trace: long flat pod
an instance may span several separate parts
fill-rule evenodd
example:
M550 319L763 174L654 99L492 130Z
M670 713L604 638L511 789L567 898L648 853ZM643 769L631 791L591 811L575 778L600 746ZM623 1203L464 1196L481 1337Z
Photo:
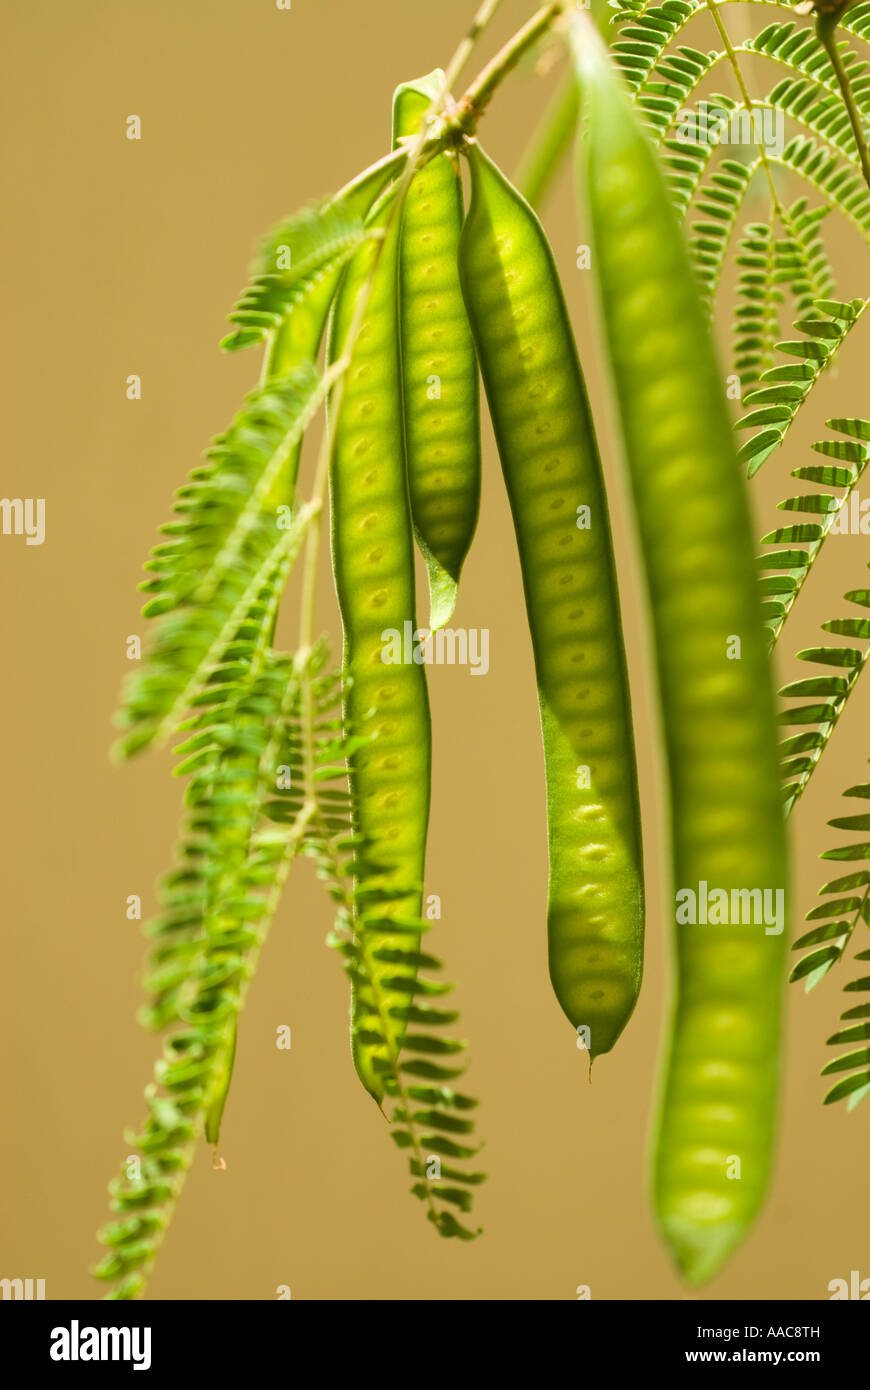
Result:
M574 31L585 118L581 186L593 236L592 261L598 284L650 597L671 798L677 970L671 1041L664 1074L654 1166L655 1211L666 1241L685 1277L694 1284L713 1276L744 1235L759 1210L770 1175L777 1099L786 935L783 930L787 861L777 758L773 693L755 576L748 506L726 411L724 386L697 296L684 243L657 162L591 25L578 23Z
M413 951L419 937L404 924L419 920L430 797L431 732L424 666L412 660L404 634L415 629L414 553L406 483L397 320L398 217L389 222L390 194L372 214L371 227L387 232L370 297L345 380L339 413L334 421L334 459L330 482L333 568L344 633L344 714L350 733L368 741L351 756L349 769L355 833L363 843L358 852L357 901L368 906L367 919L357 922L380 951ZM403 1033L402 1015L410 999L400 982L414 972L402 963L371 962L371 971L383 986L384 1012L378 1013L366 992L355 986L352 1007L352 1043L355 1066L365 1086L379 1102L384 1094L376 1059L385 1055L376 1034L386 1035L388 1046L394 1050ZM341 353L376 251L372 242L349 264L336 299L329 349L333 359Z
M404 204L400 251L400 322L408 479L412 518L418 542L427 564L430 589L430 628L434 631L449 622L455 605L460 572L476 529L480 495L480 451L477 365L458 278L457 251L463 216L462 189L457 157L445 153L436 155L414 175ZM444 76L439 72L396 89L393 102L393 144L416 135Z
M473 194L460 245L460 271L514 520L536 667L546 766L550 870L548 925L550 975L559 1003L575 1028L589 1028L587 1043L593 1056L610 1050L632 1013L640 985L643 941L642 872L637 781L626 670L607 506L583 378L551 250L534 212L477 145L468 147Z

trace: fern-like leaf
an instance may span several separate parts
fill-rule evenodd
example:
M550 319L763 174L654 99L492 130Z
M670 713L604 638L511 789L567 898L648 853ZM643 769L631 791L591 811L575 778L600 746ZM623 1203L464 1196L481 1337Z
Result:
M790 293L794 311L805 320L823 317L819 304L828 301L834 290L834 278L818 229L820 221L831 211L827 206L809 209L805 198L800 198L788 209L780 203L772 207L769 225L754 223L746 228L739 244L737 264L741 269L738 279L734 329L735 353L734 369L744 387L752 384L774 365L779 331L779 307L784 301L784 289ZM782 222L783 235L777 236L777 220Z
M828 824L836 829L857 833L865 838L822 852L821 859L854 866L846 874L826 882L819 891L822 902L807 914L806 921L818 923L794 943L793 949L806 951L790 973L791 981L804 979L807 992L843 960L860 922L870 928L870 841L866 838L870 828L870 811L830 819ZM865 945L855 953L854 961L861 964L862 972L843 987L847 995L868 993L868 1002L852 1004L841 1014L841 1027L826 1040L829 1046L848 1045L849 1050L836 1056L822 1068L821 1075L826 1077L846 1072L825 1095L824 1104L830 1104L845 1099L851 1110L870 1092L870 976L866 972L870 951ZM870 782L848 787L843 796L870 801Z
M801 135L789 141L780 154L771 156L771 162L797 175L808 183L824 199L831 210L835 209L848 219L865 240L870 240L870 193L860 171L846 163L810 137Z
M705 52L683 45L671 46L689 19L703 6L695 3L678 8L666 5L625 12L615 18L619 33L613 44L614 55L622 68L638 110L661 139L692 105L698 85L727 55L725 48ZM761 55L790 70L763 100L751 102L751 110L739 112L747 143L752 143L766 110L791 116L858 167L858 152L836 76L829 58L812 27L798 27L791 21L770 25L745 43L733 45L734 54L748 53ZM870 116L870 97L866 63L842 41L839 50L859 115ZM709 97L711 106L720 103L717 95Z
M799 411L815 385L832 363L843 342L866 308L867 300L856 299L846 303L830 300L816 303L816 316L799 320L794 326L805 338L777 343L777 353L796 360L769 369L762 374L757 387L745 396L743 403L749 410L737 423L737 429L755 431L739 450L738 458L745 463L750 479L784 440Z
M858 153L839 85L828 55L813 28L799 28L792 21L770 25L741 46L741 51L761 54L789 67L791 75L778 82L767 97L768 104L810 126L832 146L851 159L857 159ZM870 85L867 74L867 63L851 50L845 40L837 44L858 113L865 117L870 116Z
M691 138L693 121L691 113L694 91L722 55L717 49L705 53L681 44L676 53L669 53L658 62L655 70L657 81L650 76L639 86L635 95L635 104L641 117L657 138L661 141L674 125L683 126L683 138ZM719 94L714 94L707 100L714 109L733 108L734 102L723 103Z
M829 205L809 209L806 198L799 198L790 208L780 207L779 214L782 220L784 235L777 241L776 258L776 280L778 285L786 287L791 295L793 311L800 316L811 317L818 315L817 302L830 299L835 296L835 280L819 230L820 223L832 211Z
M680 214L685 215L701 189L701 181L708 169L717 148L718 140L736 105L730 97L718 96L715 105L696 104L681 135L663 140L661 150L662 165L672 201ZM743 200L748 182L735 200L721 199L712 189L724 191L729 185L712 175L710 198L706 198L707 190L702 191L706 201L718 201L719 209L712 227L692 228L696 237L704 237L708 230L715 242L709 249L716 258L717 275L726 243ZM730 161L723 161L720 167L725 175L745 181L744 171L754 172L754 167L734 159L741 168L729 168ZM695 255L696 264L700 267L702 261Z
M716 293L723 269L727 250L737 219L759 161L746 162L732 157L723 161L718 169L711 175L709 183L698 190L696 209L706 220L692 223L689 247L704 301L709 312L713 311ZM680 144L681 155L671 154L665 161L672 171L675 163L685 159L686 145ZM687 177L683 183L683 191L691 197L694 191ZM668 148L673 151L678 142L668 142ZM670 181L673 196L675 186L673 176Z
M458 1018L456 1011L442 1007L453 987L439 980L440 961L419 948L419 939L432 925L420 918L402 923L410 941L406 948L385 945L385 939L396 937L396 918L384 916L377 892L360 897L360 868L363 882L376 865L366 859L367 847L347 836L331 846L322 841L316 845L320 869L336 885L346 884L333 944L341 953L356 992L358 1025L367 1044L379 1050L373 1061L391 1103L392 1139L408 1154L413 1194L426 1205L427 1216L442 1236L468 1240L480 1233L460 1223L450 1208L471 1211L471 1188L482 1182L484 1174L458 1166L480 1150L472 1141L474 1123L469 1113L478 1103L455 1089L455 1082L466 1070L461 1058L466 1045L440 1032ZM390 1019L399 1019L406 1028L399 1051L391 1040ZM352 849L354 864L342 870L338 856L341 847ZM401 967L401 973L383 974L385 966ZM350 877L356 876L356 914ZM394 1003L398 991L404 993L405 1003Z
M704 0L666 0L660 5L646 5L643 0L633 0L621 6L611 19L617 33L611 45L614 56L630 89L635 92L643 86L660 63L667 47L687 23L704 5ZM696 69L697 63L684 59L688 63L690 74ZM687 69L679 69L681 84Z
M687 23L707 6L704 0L655 5L633 0L616 8L613 50L637 105L656 140L663 143L664 160L675 204L685 214L711 159L725 122L738 122L744 143L757 144L756 168L763 158L770 170L779 165L809 182L850 220L866 240L870 235L870 202L842 95L832 64L811 23L797 27L793 21L773 23L742 44L732 45L735 62L744 53L762 56L788 69L788 75L775 85L766 98L751 100L748 110L717 92L698 102L695 89L728 54L724 48L702 52L676 43ZM731 229L708 223L696 236L711 243L698 259L703 293L711 300L709 277L718 279L724 246ZM842 41L838 46L860 116L870 117L870 80L865 62ZM770 141L758 144L769 114L776 120L787 115L814 134L794 136L780 153ZM865 5L858 5L839 19L843 31L867 39L868 18ZM817 265L806 297L829 298L834 291ZM822 249L816 244L814 260Z
M334 197L300 211L278 224L263 240L253 268L252 277L228 318L235 330L220 343L224 350L233 351L264 340L278 331L297 305L310 298L315 301L314 315L321 332L342 268L369 237L363 223L375 200L405 160L405 151L391 152L352 181ZM310 355L315 356L318 344L310 344Z
M819 889L819 896L828 900L809 910L806 921L821 924L814 926L793 944L793 950L807 950L790 974L790 981L804 980L807 993L842 959L860 920L870 927L870 842L865 840L825 851L820 856L823 860L854 863L866 861L865 865L827 882ZM866 832L870 829L870 814L862 814L836 818L827 823L834 828ZM870 799L870 784L865 783L848 788L843 796Z
M340 270L353 256L367 238L362 217L351 213L340 200L304 209L274 229L263 244L253 277L228 317L235 328L220 344L225 351L232 351L265 340L268 334L278 329L296 305L325 286L327 291L325 308L334 292Z
M291 519L289 510L294 498L299 441L326 395L327 381L307 362L285 378L269 382L251 394L227 433L219 438L177 496L175 520L160 529L167 539L155 547L145 569L153 576L139 586L151 595L142 615L160 619L143 665L126 683L118 721L126 731L116 747L124 758L170 733L225 654L252 625L270 628L288 569L299 548L308 517L304 510Z
M237 1020L290 864L301 846L306 820L301 816L279 832L265 822L262 808L274 779L280 729L296 707L300 674L291 659L260 649L241 682L226 668L191 724L193 736L181 749L186 758L177 771L190 777L186 797L189 813L177 863L160 887L162 913L145 928L151 944L143 1021L152 1028L169 1029L153 1082L146 1090L148 1112L140 1133L125 1136L133 1150L110 1189L115 1220L99 1234L110 1250L94 1274L115 1286L106 1297L130 1300L143 1290L202 1134L215 1142L232 1068Z
M842 645L810 648L796 653L799 660L831 668L832 672L791 682L780 690L780 696L790 701L813 701L785 709L780 715L780 723L789 726L807 726L807 732L788 736L780 745L784 783L785 810L788 815L804 791L822 755L870 654L870 647ZM825 632L862 641L870 641L870 618L849 616L824 622L821 626ZM870 589L848 591L844 599L870 610Z
M776 286L777 266L777 252L774 226L753 222L746 227L740 239L736 261L740 269L734 313L734 355L733 370L744 388L756 381L773 366L779 326L778 307L783 301L782 291Z
M846 436L843 440L823 440L813 444L814 451L833 461L827 464L800 467L792 471L792 476L804 481L842 490L835 493L817 492L793 496L779 503L779 509L803 514L811 519L773 530L762 538L762 545L787 546L759 556L764 617L772 645L778 639L787 616L795 602L826 538L834 528L837 520L844 512L870 458L870 420L839 418L826 421L829 428Z
M305 852L313 857L336 907L335 929L330 941L342 956L358 1002L355 1025L364 1042L378 1051L372 1063L379 1072L390 1107L391 1135L398 1147L407 1151L413 1194L425 1204L428 1218L442 1236L469 1240L479 1233L458 1220L454 1212L470 1212L473 1188L485 1179L483 1174L461 1166L479 1151L472 1139L474 1128L471 1112L478 1103L453 1086L465 1069L461 1059L466 1046L441 1032L459 1016L443 1004L453 987L439 980L440 961L420 948L419 939L432 925L421 919L398 920L384 911L405 891L383 888L377 848L353 834L346 764L365 741L343 729L340 717L330 717L341 695L339 681L320 690L315 713L313 811L305 837ZM301 733L292 733L282 755L293 772L293 786L267 802L266 814L278 822L297 817L303 806ZM390 1021L399 1019L406 1030L398 1047ZM408 938L405 946L394 945L397 934Z

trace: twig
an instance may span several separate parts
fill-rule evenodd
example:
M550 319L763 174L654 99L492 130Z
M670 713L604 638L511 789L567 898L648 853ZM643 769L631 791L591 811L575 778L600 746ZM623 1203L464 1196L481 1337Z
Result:
M839 16L845 6L841 6L836 12L817 12L816 25L817 36L825 49L830 61L845 104L860 160L865 181L870 189L870 155L866 137L847 72L837 42L836 33Z
M472 83L458 103L449 125L464 134L472 134L485 109L500 84L538 40L560 20L569 7L568 0L554 0L536 13L503 47L486 66Z
M723 44L746 110L751 114L754 110L753 103L745 83L733 45L719 13L719 0L705 0ZM776 189L771 166L762 141L757 139L756 144L761 162L769 185L773 207L778 215L782 216L782 209Z

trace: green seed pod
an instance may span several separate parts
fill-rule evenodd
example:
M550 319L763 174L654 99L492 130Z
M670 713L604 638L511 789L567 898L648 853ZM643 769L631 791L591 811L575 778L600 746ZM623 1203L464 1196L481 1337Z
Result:
M755 573L753 540L743 479L737 461L720 375L679 226L654 154L592 28L587 24L576 47L585 117L581 187L593 234L592 261L598 284L650 597L671 796L677 966L676 995L655 1152L655 1209L664 1237L685 1279L695 1284L712 1277L743 1238L761 1206L771 1169L777 1097L786 936L783 927L787 868L772 684Z
M433 631L448 623L455 607L458 579L478 522L480 489L479 399L476 360L461 295L456 260L463 213L462 188L456 157L440 153L415 173L403 210L400 253L400 324L408 483L414 529L428 568L430 591L430 627ZM428 78L398 87L393 100L393 140L396 145L417 134L444 75L437 72Z
M638 793L626 671L607 506L583 378L551 250L535 213L476 145L469 146L473 194L460 245L460 272L514 519L536 667L546 765L550 872L548 923L550 977L560 1005L595 1057L610 1050L630 1017L641 983L643 942L642 866Z
M415 625L414 551L407 493L397 327L397 261L400 228L394 218L381 253L366 313L346 376L335 431L331 488L333 568L344 632L345 722L351 733L367 740L350 759L350 777L355 833L364 843L357 856L367 867L357 875L357 937L367 948L415 950L414 922L419 924L430 794L431 733L424 666L413 661L389 664L391 633L404 634L406 621ZM356 1068L366 1088L380 1103L384 1089L376 1062L397 1048L403 1032L402 1018L388 1011L408 1005L408 992L400 987L384 989L384 1012L379 1014L367 991L355 983L352 1007L352 1044ZM359 295L368 279L376 246L366 245L348 266L337 297L330 335L330 358L341 355ZM369 971L380 980L414 978L409 966L369 961ZM392 198L389 194L372 216L372 227L386 231Z

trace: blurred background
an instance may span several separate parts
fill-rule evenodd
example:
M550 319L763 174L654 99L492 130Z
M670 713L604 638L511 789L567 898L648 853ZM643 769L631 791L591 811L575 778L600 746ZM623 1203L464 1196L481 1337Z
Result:
M90 0L75 5L3 0L4 258L4 496L46 498L46 539L41 548L0 536L2 805L3 1031L0 1276L45 1278L48 1299L100 1295L86 1269L99 1255L93 1232L107 1218L106 1184L129 1149L122 1131L139 1126L157 1043L135 1023L144 942L124 908L132 893L153 913L155 880L171 862L182 789L164 752L120 770L110 765L111 715L126 664L126 637L145 632L135 585L174 490L257 378L259 357L216 350L258 237L285 213L337 188L388 149L392 88L447 62L472 13L471 0L295 0L287 12L270 0ZM488 424L481 528L467 565L455 625L491 629L490 670L485 680L460 667L431 667L436 767L427 890L443 900L433 943L458 991L489 1176L476 1208L486 1236L469 1246L438 1240L408 1190L405 1160L350 1066L347 982L326 940L330 908L307 864L293 874L248 1001L221 1142L222 1173L202 1146L149 1289L151 1299L272 1299L283 1284L299 1299L573 1299L583 1284L597 1300L684 1297L654 1229L646 1197L647 1131L669 979L670 931L656 723L640 592L625 519L617 448L602 384L590 273L576 269L576 246L586 240L567 166L542 211L571 305L611 482L644 798L649 911L645 991L616 1052L596 1063L593 1083L547 982L545 930L546 858L543 769L531 655L510 520ZM867 1204L870 1107L823 1109L820 1070L841 1009L844 966L808 997L792 986L777 1180L761 1221L724 1273L694 1297L825 1299L831 1279L870 1274ZM870 684L856 693L795 817L793 936L826 874L817 853L847 837L824 824L851 809L840 792L866 776ZM829 416L868 413L865 322L796 428L786 464L772 460L757 480L758 536L776 525L775 507ZM833 536L789 624L788 654L820 641L819 622L847 611L841 594L867 583L868 538ZM482 142L510 173L557 77L529 63L500 91L481 129ZM851 232L836 230L840 298L870 290L866 252ZM530 15L531 0L506 0L472 67ZM322 628L337 630L329 576L323 573ZM141 375L142 400L125 399L128 375ZM279 1025L292 1028L292 1051L275 1048ZM749 17L736 5L728 16L738 38ZM142 140L126 139L126 118L140 116ZM713 33L696 26L688 41L708 48ZM293 642L293 604L287 605L281 635ZM780 675L791 680L802 666L789 654Z

